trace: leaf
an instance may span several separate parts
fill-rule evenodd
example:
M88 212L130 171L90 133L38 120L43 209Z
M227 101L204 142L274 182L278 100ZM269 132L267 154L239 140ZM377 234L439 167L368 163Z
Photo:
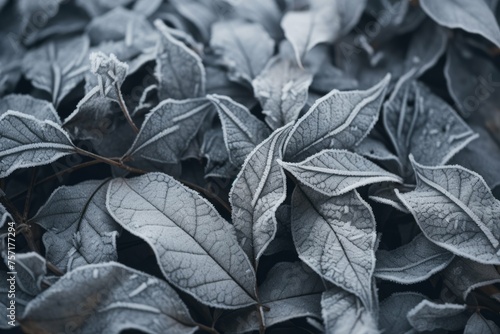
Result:
M23 329L28 332L47 333L54 333L65 332L68 328L83 333L119 333L127 329L133 329L155 333L193 333L197 329L186 306L173 289L163 281L141 272L128 268L121 264L113 262L101 264L85 265L66 274L60 280L29 303L20 320Z
M45 204L31 220L47 230L43 236L43 240L46 251L46 258L62 271L70 271L77 267L88 264L94 264L111 261L116 261L118 257L116 246L116 239L119 234L119 226L108 213L105 204L108 181L89 180L73 186L63 186L55 190Z
M375 220L371 209L355 190L337 197L328 197L308 189L296 187L292 197L292 221L291 226L293 238L300 259L306 263L316 272L325 279L344 289L357 295L368 309L373 309L371 286L372 277L375 266L375 257L374 250L376 237L375 226Z
M374 275L379 278L388 280L403 284L412 284L426 280L434 274L444 269L454 258L453 254L427 240L427 238L420 233L409 243L391 251L378 250L376 254L377 262Z
M215 21L220 17L232 10L231 6L228 2L219 0L211 1L213 0L172 0L171 4L181 16L186 18L190 22L197 28L197 32L201 35L204 41L208 41L210 37L210 28Z
M312 81L312 75L299 67L291 61L283 58L276 57L271 59L265 69L254 79L252 83L256 95L263 109L262 112L266 117L266 122L271 128L275 129L296 120L299 116L300 112L306 103L308 94L308 89Z
M325 325L325 332L328 334L340 333L353 334L359 333L370 334L376 334L380 333L377 328L377 322L370 310L365 307L356 296L339 288L336 287L324 292L321 299L322 315Z
M281 26L288 41L292 44L297 64L302 67L302 63L309 51L313 49L316 45L323 43L331 43L338 37L341 28L339 13L335 2L332 2L319 0L312 3L311 9L306 11L290 11L285 14L281 22Z
M33 116L41 121L50 120L58 124L62 123L52 104L44 100L37 99L29 95L11 94L4 97L0 99L0 116L4 114L9 110L18 111Z
M500 170L500 147L492 137L488 130L481 126L476 126L472 125L472 130L478 134L478 139L473 141L462 150L455 155L450 161L451 164L458 164L481 175L494 194L500 185L500 174L496 171Z
M250 259L257 263L260 257L275 236L277 229L276 211L286 197L286 177L284 171L276 161L282 158L282 149L283 143L291 128L291 124L276 130L247 156L241 170L233 184L229 195L232 211L232 221L237 233L238 241Z
M464 302L466 301L468 296L472 290L488 285L495 284L500 282L500 274L494 266L481 264L476 262L459 257L456 257L447 268L443 270L442 275L444 282L449 289Z
M3 228L3 226L8 220L12 220L12 218L10 214L4 206L0 203L0 228Z
M229 78L233 81L247 83L251 84L252 80L258 76L264 68L273 54L275 43L263 28L259 24L246 22L237 20L223 21L215 23L212 27L212 37L210 41L210 45L218 55L222 56L222 61L229 71Z
M0 329L11 329L19 325L18 321L24 310L26 305L38 294L42 291L42 282L46 277L46 262L44 258L37 253L33 252L28 253L20 253L8 256L10 260L15 262L15 272L12 274L13 268L8 272L1 269L0 272L3 272L0 282L0 306L6 311L0 319ZM2 254L5 250L4 260L7 265L7 249L5 245L5 249L2 249ZM14 301L14 314L8 309L12 307L12 301Z
M90 39L91 45L98 45L107 42L124 40L129 47L136 48L145 48L151 46L151 42L156 39L155 30L145 16L141 15L135 11L129 10L120 6L109 11L103 15L95 17L86 27L86 31Z
M442 304L438 304L428 300L423 300L407 314L408 321L409 321L413 328L420 332L425 331L432 331L436 329L443 329L451 331L456 331L462 329L466 324L468 317L466 305L452 304L448 303Z
M253 91L243 84L234 83L228 79L226 71L220 68L209 66L206 67L207 77L207 83L206 88L207 94L214 95L214 94L228 96L236 102L241 104L250 109L257 105L257 101L253 95Z
M31 252L27 253L16 254L16 269L17 273L16 278L16 282L20 290L32 296L38 295L42 290L42 281L45 277L47 273L46 260L42 256L35 252Z
M76 0L77 5L81 7L88 13L90 17L95 17L100 16L104 14L112 9L120 6L124 7L133 1L131 0L109 0L104 2L100 0Z
M359 0L355 1L347 0L338 0L336 2L341 22L340 35L346 35L358 22L361 17L364 10L367 4L367 0Z
M169 99L163 101L154 108L147 116L132 146L125 155L139 157L152 161L167 163L177 163L191 141L196 135L203 121L212 108L211 103L203 98L180 101Z
M411 81L412 73L411 71L399 80L389 100L384 104L383 113L384 125L399 157L402 167L402 175L407 178L413 173L408 157L411 153L418 162L428 165L443 165L455 154L477 137L477 136L452 108L423 85Z
M114 179L109 185L107 199L108 210L114 219L128 231L146 241L153 249L163 274L175 286L191 295L204 304L220 308L238 308L255 303L255 274L247 257L237 242L233 227L220 216L212 205L197 193L186 188L169 176L161 173L152 173L131 179Z
M279 7L276 1L262 0L256 0L251 2L241 1L232 1L233 7L238 16L247 20L258 23L263 26L273 39L278 40L282 38L283 34L280 25L282 15Z
M207 163L205 167L205 178L210 177L223 177L225 178L233 176L238 172L237 168L230 163L229 156L224 143L223 133L221 128L217 128L206 131L203 137L203 142L201 148L201 155L207 159Z
M393 294L384 300L380 305L379 327L386 334L391 334L412 333L412 327L407 318L407 313L421 302L427 298L419 293L407 292L403 293L397 293Z
M304 317L310 317L321 318L321 308L320 306L321 294L324 290L322 280L310 269L304 264L300 262L279 262L273 266L267 275L266 279L259 287L259 296L262 303L270 310L263 313L265 325L268 327L293 319ZM259 329L259 316L255 307L228 312L227 315L221 317L220 322L223 330L230 333L241 333Z
M415 32L411 39L410 43L406 52L406 56L404 61L405 73L415 68L415 77L418 77L434 66L445 52L448 44L448 35L446 30L427 18Z
M369 184L387 181L392 182L402 182L402 179L397 176L386 171L370 161L355 153L350 152L346 150L323 150L301 162L295 163L280 162L281 165L303 184L327 196L336 196L344 194L359 187Z
M426 14L439 24L452 29L459 28L471 33L478 34L500 47L500 30L494 15L489 7L483 0L472 3L466 0L442 1L438 2L431 0L422 0L420 3L421 8L426 12Z
M476 312L469 319L466 325L464 330L464 334L496 334L500 333L500 328L493 321L485 319L480 313Z
M160 33L160 37L157 52L157 62L156 73L159 83L159 100L170 98L179 100L191 98L200 97L205 95L205 71L202 63L200 57L182 43L173 38L166 25L161 20L156 20L155 25Z
M268 137L271 132L266 125L250 113L248 109L242 105L237 103L228 97L217 95L210 95L206 97L216 106L222 126L224 136L224 140L229 156L230 161L236 166L241 166L244 162L247 155L259 144Z
M378 119L379 110L383 100L387 85L391 75L387 75L379 84L365 91L351 91L341 92L337 90L333 90L322 98L317 100L307 113L298 120L294 126L285 145L285 161L299 161L326 148L349 149L359 144L372 128Z
M63 156L74 153L74 147L67 133L57 124L49 120L41 121L30 115L15 111L9 111L0 116L0 178L4 178L16 170L22 168L44 165L53 162Z
M128 70L128 64L119 61L113 53L108 56L101 52L94 52L90 54L90 66L91 72L97 76L99 91L101 96L108 96L113 99L118 101L121 94L120 89L127 76Z
M23 72L27 79L29 79L35 87L49 92L52 96L52 103L57 107L66 95L84 79L85 72L89 69L87 61L89 46L89 41L86 35L75 37L69 37L51 40L39 46L28 51L25 56L23 62Z
M485 264L500 264L500 201L496 200L481 176L460 166L426 167L412 160L417 180L417 186L414 191L403 194L397 193L398 197L412 214L426 237L438 245L460 256Z
M444 72L448 89L452 98L460 112L465 116L469 116L487 109L496 110L500 102L500 97L498 93L500 74L500 70L495 62L488 58L483 56L464 42L457 39L450 43L446 55L446 62Z

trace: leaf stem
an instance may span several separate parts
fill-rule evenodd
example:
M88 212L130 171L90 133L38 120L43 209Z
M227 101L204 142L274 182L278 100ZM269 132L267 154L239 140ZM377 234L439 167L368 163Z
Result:
M209 333L215 334L219 334L219 333L215 328L204 325L199 323L195 323L195 325L199 327L199 329L203 330Z
M147 173L146 171L129 166L124 164L120 160L116 160L109 158L104 157L77 147L75 147L75 152L82 155L89 157L104 163L123 169L132 173L141 174L143 174Z
M133 121L131 117L127 107L124 101L120 88L116 85L115 86L115 90L118 98L118 102L123 113L127 121L130 125L136 134L139 133L139 130Z

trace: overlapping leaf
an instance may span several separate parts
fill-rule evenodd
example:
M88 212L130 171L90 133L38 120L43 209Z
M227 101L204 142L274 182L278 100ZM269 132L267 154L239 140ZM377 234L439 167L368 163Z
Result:
M36 297L26 308L20 320L23 328L30 332L58 333L66 331L69 327L82 333L119 333L127 329L133 329L157 333L165 332L174 333L192 333L196 330L196 326L190 315L187 308L175 291L167 284L157 278L129 268L114 262L103 264L85 265L74 270L65 275L48 290Z
M162 272L171 283L190 294L203 303L221 308L238 308L255 303L255 274L245 253L238 244L233 227L219 215L212 205L197 193L186 188L169 176L161 173L152 173L132 179L114 179L109 185L107 199L107 208L114 219L128 231L144 240L153 248Z
M442 275L445 285L457 296L463 301L466 301L468 296L472 290L491 284L500 283L500 274L494 266L490 265L486 265L469 260L460 257L456 257L447 268L443 270Z
M406 177L412 174L411 166L408 159L409 154L413 155L418 162L429 165L438 165L445 164L449 159L477 136L449 105L432 93L426 87L411 80L414 73L409 72L399 80L389 100L385 103L383 114L385 128L398 154L402 167L402 174Z
M212 108L211 102L203 98L180 101L168 99L163 101L152 110L147 116L132 146L126 154L126 156L135 156L157 162L172 163L176 163L180 160L181 155L187 148L190 142L196 135L203 121Z
M379 327L384 333L391 334L410 333L413 328L407 318L408 312L418 305L421 302L427 298L421 294L410 292L406 292L404 293L396 293L387 298L380 304Z
M38 119L42 121L49 120L53 121L55 123L60 124L61 121L52 104L46 101L34 98L30 95L12 94L4 97L0 99L0 116L10 110L17 111L31 115Z
M54 191L49 199L32 220L47 230L43 237L46 252L45 257L62 271L69 271L79 266L117 260L116 239L119 232L119 226L108 213L105 204L106 199L107 181L90 180L73 186L63 186Z
M354 189L371 183L388 182L401 182L402 180L397 176L386 171L370 161L355 153L350 152L346 150L324 150L316 154L299 163L293 163L281 162L282 166L296 177L298 181L325 195L332 196L336 196L344 194Z
M312 81L312 75L303 69L299 68L296 64L289 60L280 58L273 58L259 76L256 77L252 83L256 95L263 109L262 113L266 115L266 121L272 129L276 129L297 119L307 100L308 93L308 89Z
M429 241L421 234L416 237L408 244L391 251L380 250L376 252L377 262L374 275L379 278L385 279L404 284L411 284L423 281L446 267L453 259L455 255Z
M351 293L335 287L323 293L321 301L322 311L322 315L325 326L325 333L330 334L340 333L353 334L359 333L374 334L379 333L376 318L360 301L356 296Z
M223 63L229 70L229 77L232 81L251 83L254 78L258 76L274 53L274 42L263 28L259 24L246 22L238 20L232 21L222 21L215 23L212 27L212 37L210 41L210 45L216 52L222 56Z
M432 0L422 0L420 3L421 7L426 13L430 17L439 24L449 28L459 28L471 33L478 34L500 47L500 29L493 13L484 0L478 1L473 3L466 0L450 0L437 2Z
M229 156L230 161L236 166L241 166L244 162L247 155L260 143L272 133L266 125L249 112L247 108L227 97L216 95L211 95L207 97L216 106L222 125L224 140Z
M263 304L270 309L264 313L264 322L267 327L293 319L303 317L308 317L321 318L321 295L324 290L322 280L310 269L304 264L300 262L279 262L269 272L266 279L259 287L259 296ZM255 308L247 308L236 311L232 311L220 319L223 329L229 332L246 332L259 329L259 316Z
M325 196L308 189L296 187L292 199L292 222L291 227L294 241L300 258L325 279L357 295L368 309L372 310L374 306L371 287L372 276L375 268L375 256L374 251L376 235L375 228L375 220L371 209L355 190L340 196L334 197Z
M310 10L300 11L291 11L285 14L282 20L281 25L287 39L292 45L294 50L296 62L301 66L304 59L310 50L320 43L324 43L333 42L338 36L341 28L340 23L340 17L336 2L330 1L317 0L319 1L312 1Z
M477 333L486 334L495 334L500 333L500 327L495 324L495 322L486 319L478 313L474 313L469 319L466 325L464 330L464 334L473 334Z
M200 97L205 94L205 71L202 63L200 57L181 42L175 39L169 31L167 26L161 21L157 20L155 24L160 33L160 36L157 53L157 66L156 71L159 82L159 98L162 100L169 98L181 100L183 99Z
M86 35L75 37L69 37L49 41L35 48L28 51L23 61L23 73L32 83L36 87L51 93L53 104L57 106L68 93L79 83L83 80L85 72L90 68L87 61L89 46L89 41Z
M276 160L282 159L282 151L283 143L291 128L291 123L277 130L250 153L246 159L239 174L233 184L230 194L230 201L232 208L232 219L240 243L250 259L257 261L276 234L277 224L275 213L277 209L286 197L286 178L283 170Z
M485 264L500 264L500 202L493 195L481 176L462 167L457 166L428 167L419 164L412 160L417 180L417 186L414 191L397 195L405 206L413 215L426 237L438 245L458 255Z
M9 111L0 116L0 177L2 178L7 176L17 169L42 165L50 163L63 156L73 153L74 147L67 133L57 124L50 120L41 121L30 115L15 111Z
M407 317L413 328L420 332L425 331L432 331L438 329L442 329L450 331L454 331L462 329L468 320L468 317L466 305L454 304L447 303L443 304L436 303L425 299L408 312Z
M335 89L320 99L318 99L305 115L300 118L294 126L290 134L285 147L285 161L299 161L326 148L349 149L359 144L372 128L377 120L390 75L387 75L379 84L365 91L351 91L341 92Z

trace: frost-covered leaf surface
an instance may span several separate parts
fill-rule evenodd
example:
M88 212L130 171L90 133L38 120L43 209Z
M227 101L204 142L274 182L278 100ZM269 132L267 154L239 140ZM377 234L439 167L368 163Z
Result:
M376 237L374 216L370 207L355 190L336 197L329 197L304 188L297 187L294 192L292 200L292 222L291 227L294 241L300 258L325 279L357 295L370 311L373 307L371 281L375 265L375 257L374 250Z
M157 64L156 73L159 83L159 96L160 100L170 98L179 100L203 96L205 93L205 71L200 58L197 54L181 42L175 39L169 31L167 26L160 21L155 21L155 24L160 33L159 42L157 48Z
M292 44L296 61L300 66L310 50L320 43L326 43L333 42L337 37L341 28L339 20L340 16L335 2L323 1L311 1L311 9L307 11L290 11L285 14L281 22L281 26L288 41Z
M31 115L38 119L42 121L49 120L59 124L62 123L52 104L49 102L31 97L30 95L12 94L13 95L8 95L0 99L0 115L4 114L10 110L17 111Z
M478 1L473 3L466 0L451 0L443 1L423 0L420 2L422 8L426 13L430 17L439 24L449 28L455 28L462 29L468 32L481 35L482 36L498 46L500 46L500 29L493 13L484 0Z
M466 325L464 330L464 334L471 334L475 333L480 334L496 334L500 333L500 327L495 324L495 322L486 319L478 313L474 313L469 319Z
M119 233L120 227L108 213L105 204L108 181L91 180L72 186L63 186L55 191L32 220L48 231L43 235L43 240L46 250L46 258L64 272L86 264L93 264L117 260L116 239Z
M392 251L378 250L376 254L377 258L377 262L374 276L380 278L404 284L411 284L423 281L446 267L454 259L454 254L432 243L424 235L420 234L409 243Z
M31 332L49 332L53 333L64 332L70 325L73 330L77 330L82 333L118 333L127 329L134 329L157 333L163 332L176 333L192 333L196 330L196 326L190 316L187 308L178 295L167 283L157 278L129 268L114 262L90 265L80 267L62 277L52 288L41 294L29 304L22 316L21 323L23 328Z
M257 261L274 237L277 229L276 210L286 198L286 178L283 170L276 160L282 159L282 151L283 143L291 128L291 124L277 130L251 152L248 156L233 184L230 194L230 201L232 208L232 220L237 232L238 240L250 259Z
M49 92L52 96L52 101L54 105L58 105L67 94L79 83L83 80L85 72L90 68L87 62L89 43L87 35L77 37L52 40L41 45L34 49L28 51L23 61L23 73L32 83L35 87Z
M379 328L385 333L390 334L411 333L413 327L407 319L408 312L411 310L421 302L426 299L423 295L411 292L407 292L403 293L397 293L390 296L380 303Z
M390 98L385 104L383 110L384 125L397 152L402 166L402 172L404 176L412 173L408 157L411 153L419 163L429 165L439 165L444 164L456 153L477 137L477 136L449 105L437 96L431 93L426 87L411 80L413 74L410 72L399 80Z
M292 163L282 162L283 169L284 168L296 177L298 181L311 188L323 194L330 196L336 196L344 194L352 190L365 185L373 183L388 182L401 182L402 180L397 176L386 171L370 161L355 153L344 150L324 150L316 154L299 163Z
M237 242L234 228L218 214L214 207L197 193L186 188L169 176L161 173L152 173L133 179L114 179L108 187L107 206L111 215L126 230L146 241L153 249L163 273L171 283L208 305L224 308L235 308L253 304L255 297L255 274L247 257Z
M163 101L148 114L131 148L126 154L128 156L135 156L154 161L168 163L174 163L178 162L183 152L187 149L190 142L195 136L204 119L211 110L212 106L210 102L203 98L179 101L168 99Z
M57 124L49 120L41 121L30 115L14 111L9 111L0 116L0 177L5 177L12 173L16 169L47 164L52 162L63 156L73 153L74 147L67 133Z
M456 295L461 298L461 300L465 301L472 290L485 286L498 283L500 282L500 274L494 266L479 263L459 257L456 257L442 273L445 285Z
M500 264L499 248L500 244L500 201L495 198L481 176L462 167L458 166L428 167L419 164L412 160L417 180L417 186L415 191L397 195L415 218L426 237L438 245L458 255L486 264Z
M445 304L436 303L428 300L423 300L421 302L408 312L407 317L413 328L420 332L425 331L432 331L438 329L442 329L452 331L458 330L464 327L468 319L468 313L465 305L445 303Z
M260 75L256 77L252 83L255 93L263 109L262 113L266 115L266 121L271 128L275 129L294 121L299 117L300 112L306 103L308 95L308 89L312 81L312 75L305 70L300 68L291 60L279 58L272 58Z
M353 334L358 333L375 334L379 333L376 318L362 303L356 296L348 292L338 288L332 288L323 293L321 299L322 315L325 325L325 333L339 333Z
M216 95L211 95L207 98L216 106L222 125L224 140L229 156L231 162L236 166L241 166L244 162L247 155L271 133L268 127L261 121L251 114L247 108L227 97Z
M365 91L342 91L334 90L320 99L318 99L305 115L300 118L295 124L286 143L285 159L302 160L315 153L327 148L344 149L349 149L359 144L372 128L379 117L379 111L390 76L388 75L377 85Z
M210 333L214 334L345 333L496 333L500 324L500 172L500 9L497 0L77 0L0 0L0 257L0 328L24 333ZM17 272L15 298L10 293L9 272ZM17 314L7 308L15 300Z
M251 83L262 71L273 54L275 43L262 26L256 23L250 23L239 20L233 21L223 21L215 23L212 27L212 37L210 41L210 45L221 58L223 65L229 69L229 78L234 81Z
M270 310L264 313L264 319L266 326L272 326L293 319L307 316L308 317L321 318L321 297L324 287L321 278L303 263L299 262L279 262L269 272L266 279L259 287L259 295L262 301ZM229 312L226 319L233 319L223 328L229 332L243 332L259 329L259 316L255 308L247 308L240 311Z

